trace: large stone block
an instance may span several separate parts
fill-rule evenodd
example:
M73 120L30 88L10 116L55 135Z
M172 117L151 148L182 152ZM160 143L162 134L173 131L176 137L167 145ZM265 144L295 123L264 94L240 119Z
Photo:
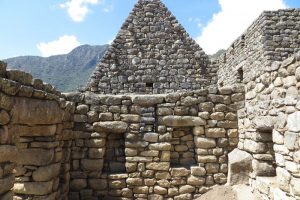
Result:
M36 148L31 148L33 149L19 149L17 157L17 163L21 165L28 165L45 166L50 164L54 159L54 150L48 150Z
M156 95L144 95L142 96L137 96L133 98L133 103L136 104L137 104L144 107L150 107L164 102L164 97L159 95L155 96Z
M148 169L155 170L168 171L170 167L170 163L168 162L148 162L150 163L146 163L146 168Z
M46 195L51 193L53 188L53 181L48 181L50 182L31 182L15 183L13 189L12 189L14 193L18 194L35 195Z
M212 138L204 138L196 136L195 135L194 140L195 144L197 148L206 149L212 148L216 147L216 140Z
M226 131L224 128L209 128L208 130L207 128L206 136L210 138L220 138L225 137Z
M162 118L161 123L164 125L174 127L186 127L201 126L206 125L206 121L199 117L185 116L166 116Z
M18 150L15 146L5 145L0 145L0 163L5 162L11 162L15 161L17 156Z
M261 142L256 142L252 140L245 140L244 144L244 148L245 150L250 152L253 153L264 153L268 151L268 148L266 144Z
M103 190L107 188L107 180L105 179L90 179L88 180L89 186L92 188L90 189L97 190Z
M93 124L94 130L98 132L115 133L125 133L127 131L128 125L127 123L120 121L109 121L107 122L97 122Z
M11 189L14 185L14 183L15 177L11 175L12 176L3 177L5 178L0 178L0 195L10 190L11 190Z
M233 185L244 184L248 184L249 180L249 176L252 170L252 162L253 158L252 158L251 154L248 153L244 151L238 150L240 149L235 149L230 153L228 154L229 164L228 162L229 167L228 174L228 184Z
M288 118L287 122L288 128L290 131L295 132L300 132L300 125L299 121L300 117L300 111L296 112L292 114L289 115Z
M103 159L91 160L93 159L82 159L81 161L82 169L88 171L102 171L103 165Z
M14 101L14 105L11 112L12 117L11 121L15 124L39 125L54 124L61 123L63 115L59 105L58 103L54 101L44 100L33 99L23 98L15 98Z
M59 163L56 164L51 165L44 167L40 167L36 170L33 172L32 176L34 181L38 182L49 181L59 176L60 168L61 164Z
M43 126L37 125L39 126L26 126L16 125L14 126L10 126L9 129L9 133L10 131L13 135L24 136L29 137L29 136L33 137L38 136L42 137L45 136L51 136L55 135L57 129L57 125Z

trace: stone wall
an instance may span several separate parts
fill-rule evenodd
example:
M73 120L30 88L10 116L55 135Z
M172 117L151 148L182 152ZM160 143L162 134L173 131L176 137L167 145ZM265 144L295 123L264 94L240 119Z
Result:
M265 68L266 72L262 74L255 80L248 82L245 86L246 93L245 108L238 111L239 121L239 143L238 148L251 154L252 160L252 169L250 174L252 186L267 197L275 196L279 199L300 199L300 180L299 176L300 170L300 162L299 158L300 148L300 129L299 125L300 119L300 95L299 91L300 87L300 53L292 56L282 62L274 62L270 68Z
M264 73L266 68L270 68L274 61L282 61L292 55L299 50L300 42L299 34L300 28L299 29L300 9L286 9L288 10L270 11L266 11L245 31L243 35L236 40L231 46L221 57L219 61L218 82L219 85L229 85L239 83L247 83Z
M160 0L139 0L123 25L115 40L112 43L91 77L87 86L87 91L103 94L121 94L128 93L151 94L159 94L180 91L189 91L203 88L211 84L215 84L217 68L209 63L208 57L195 41L186 32L176 19Z
M13 70L6 70L6 64L0 61L0 199L45 199L49 200L60 199L67 199L69 187L69 175L70 157L67 155L70 150L70 143L63 140L68 136L62 134L68 129L72 130L72 124L68 109L71 107L72 103L66 102L56 90L50 84L44 84L40 79L34 79L31 75L24 72Z
M166 198L179 199L191 199L207 191L212 186L218 184L225 184L227 179L227 154L238 144L237 121L237 109L241 107L244 99L243 88L233 88L228 87L220 89L201 90L184 93L175 93L160 95L98 95L91 93L70 93L65 95L68 100L76 102L76 108L74 118L75 136L72 148L72 157L70 191L69 199L121 199L162 199Z

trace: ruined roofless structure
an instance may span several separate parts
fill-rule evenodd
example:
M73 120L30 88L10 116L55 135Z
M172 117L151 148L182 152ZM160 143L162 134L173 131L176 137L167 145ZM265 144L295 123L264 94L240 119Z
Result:
M217 185L246 185L254 192L247 194L250 199L300 200L300 81L300 9L294 9L263 12L253 24L215 61L211 61L196 43L192 40L167 9L159 0L139 0L116 38L90 78L85 91L62 94L53 87L27 73L15 70L8 70L5 63L0 62L0 200L7 200L188 200L197 199Z

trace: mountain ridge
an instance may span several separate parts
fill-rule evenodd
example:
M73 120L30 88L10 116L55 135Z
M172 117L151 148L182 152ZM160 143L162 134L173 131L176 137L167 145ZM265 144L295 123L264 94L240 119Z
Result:
M10 58L2 60L7 63L9 69L16 69L28 72L32 74L36 78L42 79L44 81L51 84L61 91L66 92L70 91L74 91L81 87L85 85L88 79L92 72L95 68L97 64L105 53L109 45L81 45L74 49L68 54L56 55L48 57L32 56L22 56Z

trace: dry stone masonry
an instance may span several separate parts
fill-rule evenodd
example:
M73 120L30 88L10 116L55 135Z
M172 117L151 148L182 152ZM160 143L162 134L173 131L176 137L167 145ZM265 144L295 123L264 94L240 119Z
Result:
M216 186L227 184L232 185L245 184L253 187L253 193L260 195L261 199L292 200L300 200L300 53L298 53L300 45L300 10L294 9L264 12L232 46L216 61L211 61L201 48L191 39L167 8L158 0L139 0L104 57L100 62L91 77L85 91L62 94L52 86L24 72L6 69L6 64L0 61L0 200L115 200L191 200L199 197Z

